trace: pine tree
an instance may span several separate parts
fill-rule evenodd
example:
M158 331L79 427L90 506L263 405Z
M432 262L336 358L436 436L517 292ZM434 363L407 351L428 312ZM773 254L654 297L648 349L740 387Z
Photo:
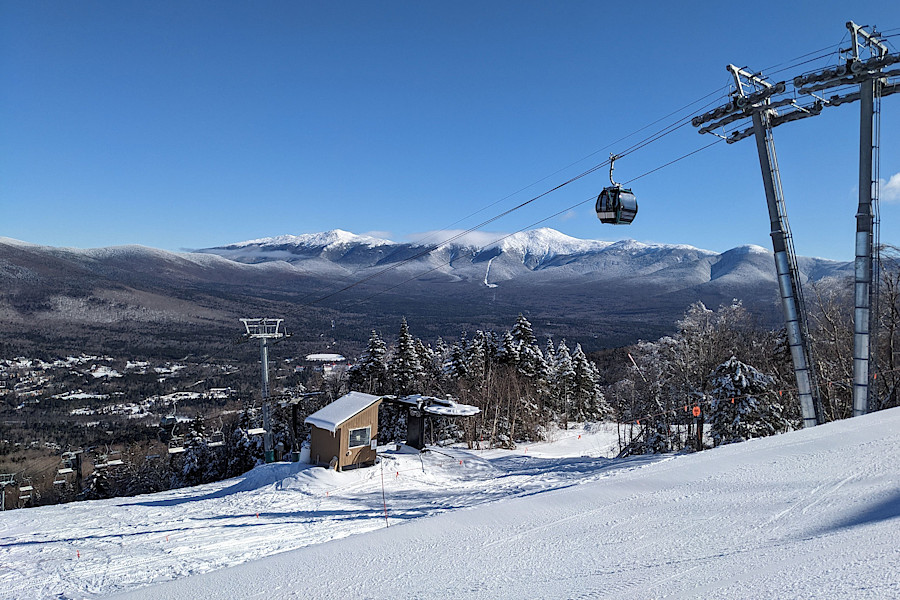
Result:
M466 347L464 336L460 341L456 343L451 347L448 360L445 366L445 372L450 378L458 381L468 376L468 369L466 355Z
M787 430L791 424L783 415L784 409L773 392L774 378L738 360L733 356L717 367L710 377L710 394L713 398L709 412L710 434L716 446L723 444L776 434Z
M576 344L575 350L572 356L572 360L574 375L574 388L573 392L574 402L573 419L581 421L604 417L607 411L603 394L599 384L599 374L595 365L589 361L580 344Z
M422 368L422 388L427 392L436 393L439 388L444 377L442 370L442 361L441 357L431 346L426 344L421 339L415 338L415 348L417 357Z
M402 318L396 350L389 363L388 369L395 393L402 395L421 392L421 380L424 372L417 355L415 341L410 332L405 318Z
M544 352L544 356L545 360L548 365L554 365L556 358L556 351L553 342L552 337L548 336Z
M553 396L558 409L563 416L564 429L568 429L568 421L574 418L572 410L574 404L575 390L575 379L576 375L568 348L564 340L556 347L555 363L551 372Z
M512 336L519 346L526 345L537 345L537 340L533 332L532 324L520 313L514 326L512 332Z
M386 344L373 329L366 348L360 356L358 361L350 370L348 375L350 388L357 391L376 394L383 394L387 378L387 368L385 359L387 352Z
M472 342L468 345L466 353L466 364L469 378L473 381L479 383L488 377L491 365L496 359L498 351L496 339L492 333L479 330L476 333Z
M499 346L497 359L500 364L507 365L517 365L519 361L518 342L515 340L511 331L506 331L502 340Z

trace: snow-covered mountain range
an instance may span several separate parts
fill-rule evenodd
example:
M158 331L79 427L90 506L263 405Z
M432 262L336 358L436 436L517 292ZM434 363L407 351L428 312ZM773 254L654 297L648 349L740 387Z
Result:
M87 335L115 340L117 326L131 336L137 330L155 336L168 330L193 331L220 338L234 327L235 319L257 313L284 316L298 329L322 330L322 322L336 322L334 334L353 340L364 338L373 327L392 331L405 316L421 337L453 336L480 328L508 328L520 312L530 317L540 335L579 340L586 348L625 344L666 334L691 302L701 300L712 308L739 298L768 324L780 324L773 255L757 246L740 246L722 254L685 245L646 244L630 240L612 242L576 239L546 227L491 239L445 233L419 243L402 243L340 231L258 239L190 252L171 252L139 246L87 249L55 248L0 238L0 330L13 332L14 338L33 337L37 327L50 337ZM800 257L801 278L808 282L852 273L852 264Z
M479 244L464 236L444 235L450 242L399 243L339 230L295 236L289 235L252 240L198 251L198 253L215 254L241 263L256 264L279 261L323 272L338 270L353 273L375 269L390 269L413 275L417 272L440 273L451 279L481 282L487 287L512 279L524 277L533 282L574 277L606 280L621 277L668 279L672 288L715 281L745 285L764 281L775 282L772 253L758 246L740 246L722 254L686 245L649 244L629 240L614 242L578 239L549 228L542 228L504 236L499 234L493 242ZM803 258L800 262L805 278L818 279L845 271L848 264L816 258Z

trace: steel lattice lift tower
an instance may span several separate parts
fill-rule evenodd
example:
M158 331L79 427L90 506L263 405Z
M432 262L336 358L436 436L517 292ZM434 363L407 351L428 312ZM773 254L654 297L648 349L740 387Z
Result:
M271 407L268 402L269 392L268 345L269 340L280 340L288 336L281 328L284 319L257 318L255 319L240 319L245 326L246 332L244 336L247 339L259 339L260 343L262 396L263 426L265 431L263 435L264 443L265 460L268 464L274 461L273 435L271 424Z

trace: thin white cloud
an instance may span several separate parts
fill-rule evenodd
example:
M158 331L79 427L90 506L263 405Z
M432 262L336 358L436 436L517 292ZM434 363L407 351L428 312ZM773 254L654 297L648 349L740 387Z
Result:
M560 222L561 221L567 221L575 218L579 216L575 210L569 210L569 211L559 217Z
M389 231L383 231L375 230L373 231L369 231L362 234L361 235L372 237L380 239L391 240L392 238L392 233Z
M900 203L900 172L893 175L886 181L882 179L879 186L880 190L880 199L886 202L893 203Z

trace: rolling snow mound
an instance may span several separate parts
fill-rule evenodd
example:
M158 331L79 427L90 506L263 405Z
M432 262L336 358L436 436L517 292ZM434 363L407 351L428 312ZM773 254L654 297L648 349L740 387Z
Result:
M0 514L0 598L235 598L260 593L291 598L530 598L534 597L637 598L894 598L899 597L900 527L900 408L822 426L686 455L645 456L621 460L608 458L615 449L616 427L612 423L552 433L551 441L510 451L433 448L423 455L384 445L379 466L341 473L297 464L264 465L234 480L150 495L10 511Z

